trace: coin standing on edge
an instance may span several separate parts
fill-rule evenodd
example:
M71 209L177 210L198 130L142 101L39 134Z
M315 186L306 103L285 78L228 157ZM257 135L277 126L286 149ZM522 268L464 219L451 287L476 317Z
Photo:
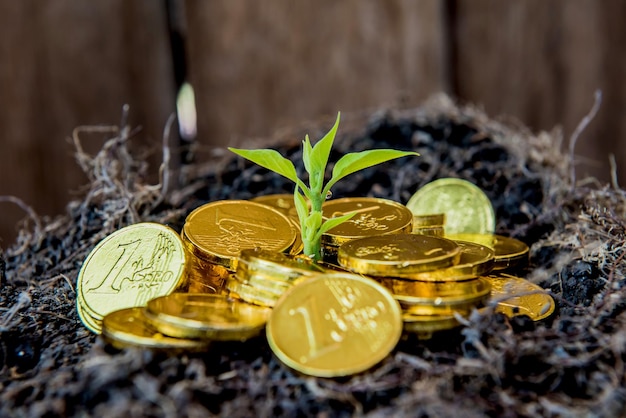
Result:
M186 257L182 242L179 236L172 228L156 223L144 222L125 227L111 234L98 243L85 260L78 275L77 286L77 308L84 319L88 318L94 321L100 321L109 313L119 309L143 306L153 298L171 293L185 282L185 269Z
M393 350L400 338L403 326L400 307L389 292L374 280L353 274L343 273L327 273L313 277L293 287L280 298L273 309L266 330L268 343L278 359L288 366L304 374L321 377L336 377L359 373L377 364Z
M418 189L414 195L410 198L406 206L415 216L439 214L445 214L445 234L472 233L493 233L495 229L495 213L490 200L480 188L466 180L455 178L443 178L431 182Z

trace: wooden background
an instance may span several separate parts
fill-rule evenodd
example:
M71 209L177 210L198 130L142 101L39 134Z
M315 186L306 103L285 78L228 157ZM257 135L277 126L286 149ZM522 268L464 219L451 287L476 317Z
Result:
M130 104L130 123L144 127L137 140L158 150L167 117L174 111L177 86L186 78L195 88L198 113L198 142L206 147L243 144L246 138L271 136L276 130L344 112L375 109L391 105L417 106L435 92L445 92L464 102L481 105L490 116L514 119L536 131L561 127L566 140L592 105L594 90L603 90L603 103L597 116L579 140L580 174L590 173L606 182L609 178L608 153L615 153L622 184L626 184L626 118L622 116L626 103L626 24L626 0L536 0L514 1L488 0L225 0L198 1L190 0L57 0L53 2L0 0L0 195L16 195L42 215L58 215L86 179L75 163L69 138L76 125L114 125L120 122L123 104ZM7 247L14 238L16 221L25 213L13 204L0 202L0 247ZM97 151L104 139L95 135L85 138L87 151Z

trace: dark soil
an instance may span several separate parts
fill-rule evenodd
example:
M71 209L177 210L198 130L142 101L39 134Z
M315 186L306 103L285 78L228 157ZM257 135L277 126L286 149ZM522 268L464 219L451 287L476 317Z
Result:
M116 351L82 326L75 311L75 284L82 261L99 240L120 227L139 221L157 221L180 229L187 213L203 203L221 199L245 199L261 194L293 192L292 185L282 178L218 150L210 156L195 155L197 163L185 165L178 172L164 170L161 184L154 186L146 183L147 168L142 158L128 150L134 133L121 126L96 156L85 155L77 142L77 159L90 181L81 197L68 205L67 214L55 219L26 218L17 242L0 254L0 416L147 416L162 417L222 415L231 417L268 416L347 416L351 415L424 417L523 416L617 416L626 414L625 354L626 346L626 301L624 250L626 239L626 195L623 190L584 181L576 185L568 183L571 160L558 151L559 132L535 135L522 128L497 123L471 107L458 107L442 96L419 108L343 116L331 162L347 152L386 147L418 151L422 157L399 159L352 175L333 189L333 197L377 196L405 203L420 186L441 177L458 177L474 182L489 195L498 216L497 232L519 238L531 246L531 264L521 275L551 291L559 307L552 320L536 323L526 317L507 318L499 314L473 314L460 330L443 332L426 341L408 335L387 359L366 373L342 379L320 379L300 375L281 365L273 356L263 336L245 343L216 344L208 353L171 355L135 349ZM300 162L300 141L306 133L316 140L332 126L330 120L263 142Z

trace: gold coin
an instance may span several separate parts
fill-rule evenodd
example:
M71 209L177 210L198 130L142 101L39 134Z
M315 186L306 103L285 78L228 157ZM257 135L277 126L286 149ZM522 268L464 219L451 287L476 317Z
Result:
M402 278L421 281L459 281L474 278L488 274L493 269L494 261L494 250L486 246L472 242L462 241L455 241L461 251L460 258L458 264L446 268L420 273L409 275Z
M336 377L358 373L370 368L387 356L396 345L402 333L402 323L400 307L388 291L373 280L352 274L342 273L329 273L315 276L293 287L280 298L272 312L266 328L267 339L273 352L285 365L305 374L321 377Z
M445 233L444 228L443 226L429 227L415 227L414 225L412 232L412 233L417 234L433 236L438 237L444 237Z
M357 239L345 243L339 247L337 258L340 265L352 271L373 276L401 276L448 267L458 263L461 252L459 246L452 241L443 238L414 234L394 234L392 235L380 235Z
M205 341L177 338L171 338L160 333L149 324L145 315L144 316L145 308L134 307L111 312L105 316L102 322L102 335L104 339L112 345L120 349L130 347L148 348L152 349L178 352L179 351L203 351L209 348L209 343Z
M201 254L204 259L225 267L234 272L241 249L261 247L269 250L281 252L289 250L294 242L296 234L288 218L277 210L266 205L254 202L241 200L231 200L227 201L219 201L206 204L196 209L187 216L183 229L186 237L193 244L195 251Z
M121 309L145 305L152 298L171 293L185 281L185 267L186 257L182 242L178 234L170 228L159 224L146 222L128 226L113 233L101 241L90 253L83 264L79 273L77 283L77 291L80 295L84 310L94 319L101 320L106 314Z
M445 214L442 213L440 214L414 215L413 218L413 228L438 227L443 227L445 224Z
M192 293L217 293L222 289L224 284L230 273L227 268L205 259L202 253L198 251L186 236L183 229L181 232L181 238L187 252L187 280L186 291Z
M234 275L232 275L226 283L226 289L240 299L246 302L265 307L273 307L278 299L286 290L269 290L265 288L259 288L243 282Z
M432 333L440 331L452 329L461 325L453 315L417 315L408 313L404 313L402 317L403 321L403 328L405 332L413 333L417 334L419 338L426 339L431 338Z
M147 304L146 315L153 327L162 333L173 337L182 338L202 339L228 341L243 341L259 334L264 327L269 316L270 309L246 303L242 301L229 298L223 295L174 293L170 295L153 299Z
M427 282L387 278L380 279L381 284L392 292L394 298L400 302L401 306L423 305L428 306L453 305L479 303L487 299L489 296L491 288L490 282L484 278L479 278L462 281L450 282Z
M238 265L237 273L241 271L245 270L245 275L238 276L247 279L258 274L262 274L273 278L278 281L290 282L304 275L310 276L316 274L324 272L324 269L310 260L303 257L296 257L282 253L257 248L255 249L247 249L242 251Z
M84 310L83 304L77 301L76 307L79 319L83 325L90 331L96 334L100 334L102 327L102 321L91 317L89 313Z
M392 234L412 231L413 214L403 205L394 201L376 198L361 197L363 198L344 198L327 201L323 204L322 210L324 218L331 218L354 212L356 213L351 219L331 229L322 235L321 240L323 245L337 247L348 241L373 235Z
M547 293L545 289L522 278L517 277L507 274L501 273L498 275L491 275L485 277L491 284L492 289L491 298L496 303L495 312L500 312L510 317L518 315L526 315L535 321L537 321L547 318L555 312L555 302L551 295Z
M300 254L302 251L304 246L301 235L300 223L294 201L294 194L271 194L269 195L258 196L251 199L251 201L268 205L278 210L282 213L287 216L296 231L296 237L293 245L289 252L291 254Z
M444 178L430 182L419 189L409 200L406 206L414 215L419 216L445 213L445 234L470 233L493 233L495 229L495 214L490 200L480 188L468 181L455 178Z
M524 266L528 261L529 247L521 241L513 238L500 235L488 234L456 234L454 235L446 235L447 239L460 240L482 243L490 247L494 250L494 260L493 271L508 270Z

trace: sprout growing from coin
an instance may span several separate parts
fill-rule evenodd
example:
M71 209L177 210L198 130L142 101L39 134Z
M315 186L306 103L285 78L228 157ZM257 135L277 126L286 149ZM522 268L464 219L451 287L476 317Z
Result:
M340 216L324 219L322 212L322 204L331 194L331 188L341 179L357 171L397 158L419 154L412 152L389 149L379 149L356 152L345 154L335 163L330 180L324 184L324 180L327 163L340 121L340 113L338 113L335 123L329 132L313 146L307 134L303 142L303 159L304 167L308 175L308 186L298 177L294 164L275 150L271 149L262 149L248 150L229 147L230 151L278 174L282 175L296 184L294 192L294 203L297 211L301 229L301 235L304 246L304 254L316 261L321 260L321 238L324 233L350 219L355 213L348 213Z

